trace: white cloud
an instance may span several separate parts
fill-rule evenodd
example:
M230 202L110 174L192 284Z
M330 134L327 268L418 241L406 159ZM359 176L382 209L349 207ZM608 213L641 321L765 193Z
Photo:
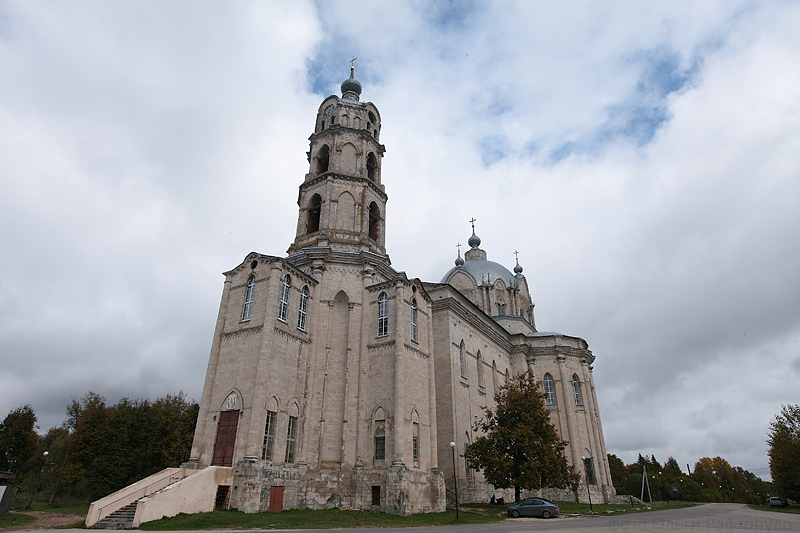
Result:
M31 402L45 428L61 422L70 396L93 390L110 396L153 397L182 389L199 399L221 288L221 275L253 250L280 256L295 237L297 188L308 167L304 155L320 98L337 91L353 54L365 98L380 107L386 152L382 176L389 195L387 247L396 268L434 282L452 266L458 241L465 245L472 216L490 258L511 266L517 249L536 303L538 327L585 337L598 357L595 373L608 450L631 462L640 453L692 463L700 457L720 455L745 468L765 467L765 428L782 403L800 403L795 385L800 347L798 212L799 127L798 6L788 2L698 2L586 4L507 2L448 4L422 2L265 2L232 5L96 4L5 3L0 10L0 162L5 190L0 199L0 354L0 410Z

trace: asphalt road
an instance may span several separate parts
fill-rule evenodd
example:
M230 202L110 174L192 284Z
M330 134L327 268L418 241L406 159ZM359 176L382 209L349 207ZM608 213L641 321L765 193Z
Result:
M800 515L785 513L752 510L741 504L704 504L696 507L625 515L603 516L584 518L557 518L548 520L528 518L512 519L496 524L449 526L430 528L381 528L381 533L522 533L544 531L556 531L564 533L579 532L690 532L694 533L743 531L800 532ZM350 528L333 530L337 533L367 533L376 529ZM269 530L270 532L283 531L295 533L306 532L318 532L323 530ZM64 530L40 530L36 533L43 532L63 533Z

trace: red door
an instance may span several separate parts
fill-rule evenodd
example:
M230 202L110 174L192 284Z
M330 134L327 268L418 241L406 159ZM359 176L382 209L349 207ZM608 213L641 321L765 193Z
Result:
M212 466L232 466L236 433L240 412L238 411L225 411L221 412L213 454Z
M270 492L269 508L269 512L281 512L282 508L284 488L283 486L272 486Z

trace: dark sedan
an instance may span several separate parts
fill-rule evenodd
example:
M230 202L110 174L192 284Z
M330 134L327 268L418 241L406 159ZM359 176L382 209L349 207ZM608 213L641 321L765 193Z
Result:
M529 498L517 503L509 506L507 510L509 516L516 518L522 516L526 516L548 518L557 516L559 512L558 504L542 498Z

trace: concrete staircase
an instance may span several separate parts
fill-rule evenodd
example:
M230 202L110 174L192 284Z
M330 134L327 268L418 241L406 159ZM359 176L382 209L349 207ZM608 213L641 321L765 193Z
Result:
M138 500L137 500L115 511L94 524L91 528L100 529L110 529L114 530L119 529L125 529L132 528Z

